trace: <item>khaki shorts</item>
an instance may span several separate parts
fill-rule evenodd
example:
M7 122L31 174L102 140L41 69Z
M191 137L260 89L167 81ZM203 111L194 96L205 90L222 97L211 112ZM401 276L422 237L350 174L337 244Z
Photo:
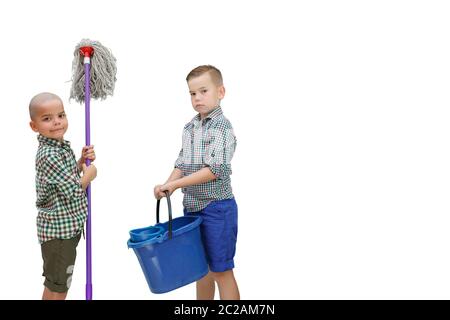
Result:
M73 270L76 257L76 248L79 242L81 236L81 232L78 235L70 239L56 239L50 240L41 244L41 248L43 261L43 276L45 277L44 286L53 292L63 293L67 292L70 287L71 283Z

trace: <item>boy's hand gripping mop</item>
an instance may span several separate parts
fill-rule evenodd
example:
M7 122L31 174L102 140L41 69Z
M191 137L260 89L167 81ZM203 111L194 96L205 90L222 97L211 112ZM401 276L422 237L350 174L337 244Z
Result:
M90 145L90 98L99 99L105 99L109 95L113 95L116 78L116 60L109 49L102 46L100 42L83 39L75 48L72 66L73 75L72 78L72 85L70 95L70 99L74 99L80 103L85 102L85 141L87 146ZM86 300L92 300L92 273L91 250L91 185L87 186L88 211L86 233ZM90 166L90 160L86 159L86 165Z

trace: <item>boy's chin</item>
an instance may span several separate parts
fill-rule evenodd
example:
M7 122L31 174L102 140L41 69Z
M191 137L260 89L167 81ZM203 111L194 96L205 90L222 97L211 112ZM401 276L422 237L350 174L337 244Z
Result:
M194 107L194 110L198 112L199 113L204 114L208 114L214 110L214 107L211 107L204 106L200 107Z
M51 139L59 140L63 140L64 138L64 133L62 134L44 134L40 133L44 136Z

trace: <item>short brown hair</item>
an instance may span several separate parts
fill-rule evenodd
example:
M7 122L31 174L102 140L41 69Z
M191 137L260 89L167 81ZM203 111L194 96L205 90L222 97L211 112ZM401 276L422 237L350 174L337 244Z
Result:
M186 78L186 82L193 78L203 75L203 74L208 72L210 75L213 82L218 86L223 85L223 82L222 75L219 69L211 65L202 65L197 67L190 71Z

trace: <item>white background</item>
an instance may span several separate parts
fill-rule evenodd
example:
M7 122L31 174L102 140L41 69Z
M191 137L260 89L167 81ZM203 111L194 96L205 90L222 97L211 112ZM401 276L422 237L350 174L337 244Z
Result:
M154 224L155 201L152 195L153 186L167 179L181 145L182 126L194 116L184 78L195 65L214 64L222 70L227 91L222 110L233 124L239 142L233 162L232 184L239 207L239 229L235 273L243 299L450 299L449 214L450 173L449 169L450 5L445 1L189 1L13 1L0 3L1 165L0 299L40 299L43 287L42 265L35 224L34 160L37 147L36 134L29 129L28 102L35 93L50 90L63 98L70 126L66 135L78 156L84 141L84 106L68 101L73 50L82 37L97 40L114 51L118 69L115 95L104 101L92 101L92 139L97 155L98 178L93 183L93 270L94 299L195 299L195 288L193 284L164 295L150 293L135 255L126 245L130 229ZM74 277L68 299L84 299L85 267L85 242L80 242ZM175 215L182 215L181 191L172 197Z

